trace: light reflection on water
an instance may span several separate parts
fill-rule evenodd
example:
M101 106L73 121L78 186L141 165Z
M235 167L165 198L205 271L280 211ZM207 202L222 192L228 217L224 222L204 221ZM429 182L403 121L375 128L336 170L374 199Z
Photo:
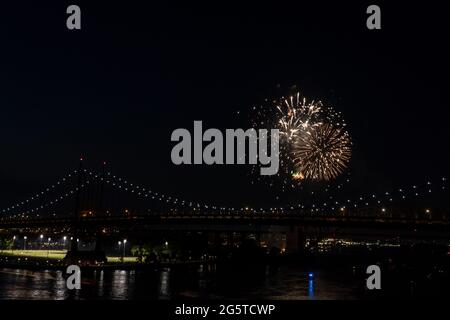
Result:
M314 282L313 280L309 280L308 283L308 297L312 299L313 297L314 299Z
M4 268L0 269L0 299L54 300L71 299L168 299L180 297L189 298L203 298L210 299L219 298L242 299L350 299L357 298L354 283L348 279L344 280L338 275L318 271L314 273L314 279L308 279L308 272L290 267L281 267L275 271L267 267L260 270L239 273L235 270L217 271L215 266L203 266L194 268L185 269L165 268L161 270L134 271L110 270L82 271L82 289L69 291L66 287L66 282L61 271L35 271Z

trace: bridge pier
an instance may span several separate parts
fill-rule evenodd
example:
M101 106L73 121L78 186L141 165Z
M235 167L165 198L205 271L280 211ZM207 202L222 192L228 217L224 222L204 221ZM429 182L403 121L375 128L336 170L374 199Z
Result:
M77 237L73 237L71 244L71 250L67 252L66 256L63 260L65 264L69 265L73 264L80 265L98 265L107 262L106 254L103 250L102 245L102 237L99 231L96 236L96 241L94 250L84 251L86 250L79 250L78 245Z

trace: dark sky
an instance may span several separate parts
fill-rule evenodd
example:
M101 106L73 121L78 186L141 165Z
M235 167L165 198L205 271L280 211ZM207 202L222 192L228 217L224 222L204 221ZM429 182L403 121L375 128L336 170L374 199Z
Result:
M146 3L87 1L19 1L13 5L2 4L0 23L1 46L0 57L0 146L2 150L0 172L0 203L2 207L31 194L77 166L77 159L83 154L88 167L96 168L106 159L111 170L136 182L182 198L219 202L225 204L257 203L261 199L273 198L279 191L263 185L251 188L247 167L174 166L170 161L171 133L176 128L192 128L194 120L203 120L205 127L235 128L246 124L235 112L249 113L252 106L261 104L266 97L286 94L295 86L308 97L331 103L346 119L354 144L351 166L352 188L369 192L439 178L447 173L449 158L449 57L449 5L439 1L427 2L419 6L410 3L382 4L382 30L370 31L366 28L366 9L372 2L353 3L313 1L274 5L257 4L251 5L199 4L169 5ZM69 31L66 27L66 6L77 3L82 9L82 31Z

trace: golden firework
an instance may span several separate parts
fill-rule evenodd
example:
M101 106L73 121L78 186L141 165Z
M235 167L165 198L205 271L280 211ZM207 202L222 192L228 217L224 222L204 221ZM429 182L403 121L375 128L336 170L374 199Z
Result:
M339 176L348 165L351 155L351 141L348 133L344 128L326 123L304 131L297 135L292 145L293 162L297 172L303 172L305 179L318 180L330 180Z

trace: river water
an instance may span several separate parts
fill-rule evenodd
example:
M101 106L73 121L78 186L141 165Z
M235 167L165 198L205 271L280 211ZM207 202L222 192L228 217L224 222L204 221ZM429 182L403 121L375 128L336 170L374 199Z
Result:
M222 270L213 265L177 268L165 268L158 270L134 271L126 270L82 271L82 290L68 291L62 271L52 271L48 270L36 271L6 268L0 268L0 299L54 300L61 299L163 299L186 298L221 299L281 299L285 300L312 299L356 299L361 297L358 281L347 274L318 270L308 270L293 266L280 266L276 267L258 266L251 270L247 267L243 270L239 268Z

